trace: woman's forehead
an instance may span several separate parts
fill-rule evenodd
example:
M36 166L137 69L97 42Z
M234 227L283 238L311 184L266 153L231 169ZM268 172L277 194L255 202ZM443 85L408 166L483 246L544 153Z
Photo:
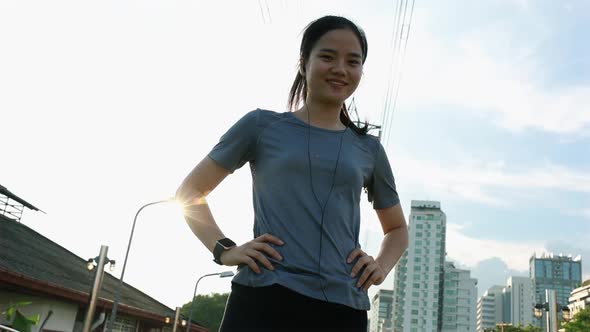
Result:
M355 53L362 56L362 50L360 41L358 37L351 30L345 29L337 29L326 32L316 43L313 48L316 51L324 49L330 49L334 51L342 52L343 50L349 53Z

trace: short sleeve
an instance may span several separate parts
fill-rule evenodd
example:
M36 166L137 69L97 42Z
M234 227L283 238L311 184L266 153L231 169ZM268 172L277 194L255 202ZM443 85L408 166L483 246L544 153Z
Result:
M374 209L382 209L394 206L400 202L395 183L394 177L386 154L383 147L379 142L379 148L376 155L375 164L370 182L367 186L367 190L369 202L372 202Z
M258 134L258 122L259 110L255 110L246 114L227 131L220 139L208 155L212 159L228 170L232 173L241 167L247 162L252 161L254 157L254 151Z

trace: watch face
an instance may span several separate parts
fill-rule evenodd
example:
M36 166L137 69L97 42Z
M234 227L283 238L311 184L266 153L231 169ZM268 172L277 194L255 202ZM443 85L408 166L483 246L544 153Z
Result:
M225 248L227 249L228 248L232 247L236 245L233 241L228 238L224 238L217 241L217 242Z

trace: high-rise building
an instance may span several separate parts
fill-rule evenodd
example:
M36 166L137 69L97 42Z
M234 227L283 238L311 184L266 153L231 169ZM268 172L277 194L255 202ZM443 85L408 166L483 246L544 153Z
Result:
M442 306L442 332L476 332L477 280L470 277L470 271L456 268L454 264L450 262L444 262L444 269L443 297Z
M532 280L527 277L520 277L512 276L508 278L506 286L494 286L487 290L482 297L478 300L477 319L477 331L482 332L486 329L493 329L498 323L509 323L515 326L527 326L535 323L533 318L534 294L534 290Z
M529 277L518 277L512 276L508 278L507 285L504 291L504 296L506 296L505 303L507 304L504 308L505 315L502 321L511 323L515 326L521 325L523 326L527 326L534 323L533 316L534 297L533 282Z
M446 216L440 207L440 202L432 201L412 201L408 227L409 235L409 247L403 255L395 268L393 312L393 327L395 332L406 332L439 331L441 327L443 269L445 250Z
M370 315L370 327L369 332L392 332L392 312L393 290L387 290L381 289L374 296L372 300L371 310Z
M476 328L477 332L484 332L484 329L489 330L495 329L496 324L503 321L503 313L502 296L504 287L496 285L489 288L479 299L477 305L477 326Z
M569 303L568 298L573 290L581 284L582 280L582 269L580 256L573 258L569 256L548 254L544 254L539 257L535 254L530 258L529 271L535 292L534 302L540 304L547 302L545 294L545 290L555 290L557 302L559 306L564 306ZM545 318L537 321L544 327L545 325Z

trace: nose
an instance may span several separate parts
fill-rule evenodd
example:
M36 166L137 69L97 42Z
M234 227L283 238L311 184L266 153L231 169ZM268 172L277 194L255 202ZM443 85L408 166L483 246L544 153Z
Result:
M346 74L345 65L344 61L334 61L333 65L331 69L332 73L335 74L342 76L345 76Z

